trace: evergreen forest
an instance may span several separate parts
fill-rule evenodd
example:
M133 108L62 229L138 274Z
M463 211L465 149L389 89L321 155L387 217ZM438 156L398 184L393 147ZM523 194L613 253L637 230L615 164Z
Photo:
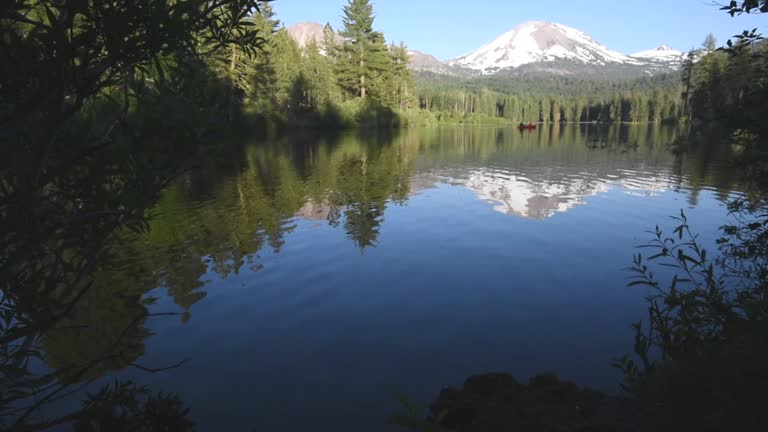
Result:
M592 309L619 297L612 292L597 299L592 286L616 276L618 268L605 268L598 257L626 255L631 261L621 280L650 294L638 299L646 316L626 318L631 353L615 360L621 395L600 394L549 374L537 375L526 385L505 374L488 374L441 393L427 411L398 395L405 411L392 416L393 424L415 431L558 430L761 430L768 422L763 393L768 383L768 132L768 44L758 29L746 30L723 42L708 34L675 71L641 76L515 73L442 75L413 69L410 46L383 33L375 13L386 1L345 0L337 27L326 24L320 37L298 42L281 19L280 9L291 0L5 0L0 3L0 269L0 430L18 432L52 431L183 432L195 430L195 408L175 389L142 385L142 378L184 369L188 359L150 356L190 335L178 329L209 319L184 348L206 350L193 382L241 384L259 367L296 385L239 388L211 396L203 385L195 389L197 409L247 402L278 421L296 420L304 413L289 401L302 400L323 419L338 415L312 399L308 383L324 383L327 395L382 408L344 385L367 378L382 386L397 377L446 377L471 363L439 357L454 347L453 334L474 339L461 350L515 350L534 363L556 351L538 331L572 347L580 344L558 320L576 316L579 323L622 315L623 310ZM657 205L686 206L636 250L618 251L612 239L638 238L619 227L597 240L583 226L604 227L643 217ZM768 13L767 0L735 0L719 6L722 20ZM688 211L728 214L714 235L699 237ZM560 277L550 288L563 295L562 312L533 308L549 300L536 285L543 277ZM501 329L491 318L509 318L508 308L531 304L531 318ZM512 333L542 341L542 352L496 341ZM237 351L208 349L222 342L260 350L252 365ZM324 348L317 353L279 332L296 331ZM578 369L571 351L562 351L561 367ZM478 289L480 278L500 269L506 274ZM333 368L308 373L323 353ZM517 281L518 270L536 273L529 286ZM436 323L446 328L426 335L421 327ZM547 323L534 320L545 312L560 314ZM376 414L346 411L353 421ZM557 258L583 260L568 269ZM336 342L340 334L352 334L348 346ZM440 286L424 268L446 277ZM419 289L399 294L407 280ZM487 324L493 332L469 333ZM560 241L581 242L568 250ZM275 274L287 262L296 266Z

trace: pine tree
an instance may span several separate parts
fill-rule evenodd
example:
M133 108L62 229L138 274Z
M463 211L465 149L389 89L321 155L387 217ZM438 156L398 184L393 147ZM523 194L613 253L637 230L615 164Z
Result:
M272 42L272 51L271 55L277 79L275 81L274 96L277 102L278 109L283 112L290 110L299 108L302 102L302 96L304 87L306 86L305 77L301 75L301 65L302 61L300 49L297 42L290 35L286 29L280 29L274 36Z
M254 70L254 63L263 50L268 48L268 43L261 43L268 40L278 25L278 21L270 20L274 14L268 2L260 1L258 11L254 11L251 20L255 25L246 27L236 30L236 36L241 36L249 35L259 37L252 44L244 46L236 43L229 43L221 49L216 51L205 60L219 77L224 78L228 85L226 101L229 113L228 117L231 121L237 105L250 97L253 92L253 82L255 76L261 76L265 80L269 80L271 75L265 70ZM262 25L258 25L261 21Z
M337 35L330 23L326 23L323 32L323 49L325 54L331 61L334 65L338 54Z
M560 99L558 98L559 99L555 99L552 103L552 121L555 123L559 123L561 120L561 107L562 103Z
M383 33L379 32L374 32L373 43L369 51L370 55L366 62L371 68L370 77L367 81L367 91L370 99L380 105L388 107L396 107L394 65L389 48L386 43Z
M610 120L613 122L621 122L622 118L621 113L622 113L621 106L622 105L620 96L618 93L614 93L611 104L611 109Z
M540 116L539 121L546 123L548 123L552 120L552 115L551 111L552 107L549 98L545 98L540 101Z
M374 15L373 8L369 0L349 0L349 4L344 7L343 23L345 28L340 33L344 41L337 63L337 72L340 86L350 93L365 98L372 84L371 80L388 67L387 50L383 35L373 30Z
M715 36L711 33L709 33L706 37L702 45L702 46L706 51L707 53L711 53L715 51L717 48L717 40Z
M261 2L260 7L261 13L254 14L252 18L254 29L266 38L267 42L257 54L249 61L247 74L249 82L247 93L248 98L260 111L265 112L275 108L277 104L276 98L277 78L273 57L274 47L274 36L280 24L280 20L274 19L274 12L270 4L266 2Z
M330 60L328 55L322 55L319 45L314 40L309 42L305 48L302 65L302 73L307 81L307 87L305 90L305 99L308 106L312 111L320 111L331 105L339 102L340 96Z
M392 73L394 81L394 98L395 106L401 110L410 109L414 103L413 95L414 91L414 79L408 67L408 51L404 43L390 46L390 53L392 65Z
M692 96L691 104L696 106L697 116L701 118L710 120L716 118L716 113L721 103L721 93L722 83L721 83L723 63L726 54L715 52L716 42L713 35L709 34L703 44L707 53L701 59L699 63L695 66L693 75L694 89Z
M683 91L682 95L683 103L683 110L682 115L685 117L690 117L691 110L690 106L690 102L692 94L694 60L695 58L695 51L690 50L683 64L682 71Z

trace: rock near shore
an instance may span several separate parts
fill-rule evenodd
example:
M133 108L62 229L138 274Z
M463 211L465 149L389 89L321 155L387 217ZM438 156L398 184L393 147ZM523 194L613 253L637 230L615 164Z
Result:
M642 408L632 399L608 396L592 390L580 388L574 383L562 380L551 374L536 375L526 384L518 382L513 376L502 373L489 373L469 377L461 388L445 388L431 406L428 422L437 426L442 430L457 432L563 432L567 431L582 432L618 432L648 430L651 425L646 423L648 411Z

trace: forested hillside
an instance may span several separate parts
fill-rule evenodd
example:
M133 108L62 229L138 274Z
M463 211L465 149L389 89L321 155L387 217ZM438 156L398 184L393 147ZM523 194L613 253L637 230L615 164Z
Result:
M506 119L515 122L558 122L562 121L575 122L660 122L677 120L682 112L681 95L682 87L678 74L669 74L658 77L629 80L595 80L573 77L554 76L508 77L495 75L468 80L422 73L417 76L417 93L420 108L428 110L461 115L478 114Z
M742 130L760 134L765 132L765 103L768 99L768 82L764 73L768 68L768 45L758 33L746 31L729 42L725 48L718 50L714 48L717 42L713 39L708 41L707 54L697 62L688 61L683 72L684 99L685 115L697 123L716 124L730 130Z
M270 3L261 2L261 13L252 15L253 29L265 35L265 46L250 56L235 46L227 55L213 59L216 70L229 77L235 87L234 96L242 100L249 111L260 115L287 121L313 120L329 124L391 121L396 118L393 110L407 110L415 105L412 76L407 68L407 50L404 45L387 44L384 34L374 30L374 9L368 0L353 0L343 9L343 28L338 33L327 24L322 40L311 39L302 48L281 24Z

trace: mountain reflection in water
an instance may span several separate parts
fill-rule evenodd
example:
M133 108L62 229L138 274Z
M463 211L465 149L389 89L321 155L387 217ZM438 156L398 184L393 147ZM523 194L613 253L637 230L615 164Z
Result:
M553 125L528 134L512 128L471 127L415 129L383 134L365 130L332 138L293 136L245 145L242 154L188 173L162 192L147 234L126 234L113 256L114 267L99 272L93 289L56 336L43 342L52 367L78 363L101 344L110 344L140 310L179 309L182 320L136 321L122 358L100 365L98 373L116 372L137 359L150 364L169 364L188 357L191 364L150 380L188 401L201 430L225 427L243 430L263 424L269 430L374 430L384 423L393 391L406 391L418 398L431 396L435 388L476 371L504 367L522 375L548 368L586 384L605 387L616 381L609 361L626 349L629 319L642 305L637 296L624 293L622 272L642 230L684 207L711 209L698 216L703 229L718 227L726 214L719 201L733 192L737 174L725 168L729 148L693 148L684 153L671 147L678 133L673 127L644 126ZM589 249L577 232L590 231ZM571 340L587 341L565 354ZM598 333L592 321L603 312ZM599 364L604 375L593 375Z

